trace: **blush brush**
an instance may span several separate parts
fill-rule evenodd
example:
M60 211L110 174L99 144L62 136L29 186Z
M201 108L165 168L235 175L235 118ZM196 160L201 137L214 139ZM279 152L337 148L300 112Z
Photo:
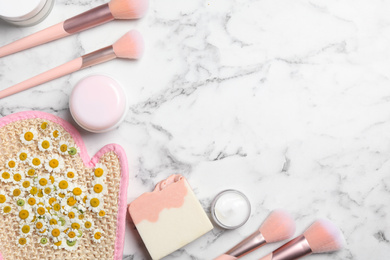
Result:
M266 256L259 260L292 260L299 259L305 256L315 253L324 253L329 252L336 251L342 248L344 243L344 239L342 234L340 230L331 222L327 220L318 220L311 225L303 234L285 244Z
M258 230L231 249L224 254L214 259L215 260L235 260L263 246L268 243L272 243L288 239L294 235L295 229L295 223L293 219L290 214L282 210L275 210L270 213Z
M49 81L88 67L108 61L117 58L134 59L138 59L143 55L144 44L142 36L138 31L133 30L128 32L112 45L84 55L64 64L15 85L0 91L0 99L33 87Z
M74 34L99 25L116 19L137 19L143 17L148 7L148 0L112 0L108 3L104 4L71 18L45 29L25 37L2 47L0 47L0 58L29 48L30 48L55 40Z

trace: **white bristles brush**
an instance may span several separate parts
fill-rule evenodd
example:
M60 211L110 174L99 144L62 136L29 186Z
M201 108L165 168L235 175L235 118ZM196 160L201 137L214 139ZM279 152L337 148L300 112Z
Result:
M290 241L266 256L259 260L295 260L314 253L324 253L331 252L339 250L343 247L344 241L343 235L339 229L331 222L327 220L318 220L311 225L302 235Z
M269 215L258 230L231 249L224 254L214 259L217 260L232 260L237 259L263 246L268 243L272 243L284 240L292 237L295 231L295 223L293 219L290 214L282 210L275 210L269 214Z

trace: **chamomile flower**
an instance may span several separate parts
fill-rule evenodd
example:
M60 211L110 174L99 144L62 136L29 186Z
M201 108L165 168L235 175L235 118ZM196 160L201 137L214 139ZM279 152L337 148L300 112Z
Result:
M78 219L79 213L77 209L75 208L73 208L68 212L67 217L71 220L72 220L76 218Z
M47 187L51 187L52 185L50 181L50 175L48 174L42 174L38 176L39 177L35 179L35 183L38 188L41 189L45 189Z
M27 164L29 161L30 153L26 150L22 149L22 151L21 149L17 155L17 159L19 163L22 163Z
M56 202L58 201L55 195L53 194L50 196L49 196L45 203L46 207L53 207Z
M104 233L103 230L99 229L98 229L94 230L94 231L92 235L92 238L93 242L98 243L100 243L103 238Z
M66 236L65 237L67 241L74 241L78 239L79 231L80 230L74 229L70 229L66 232Z
M32 195L30 195L28 196L26 201L29 206L33 207L37 205L40 201L39 199Z
M55 129L51 132L50 136L51 134L51 138L53 138L55 140L59 140L62 135L60 131L61 130Z
M18 247L24 248L27 244L28 246L29 241L29 238L27 238L23 236L18 236L16 240L17 240L17 243Z
M25 175L29 177L35 177L37 175L37 171L33 168L27 168L25 172Z
M23 172L15 172L14 174L13 172L12 178L12 182L15 184L21 184L23 179L25 178L23 177L25 177Z
M107 185L101 179L97 179L92 182L91 194L102 195L107 194Z
M67 195L67 197L66 197L61 201L61 205L66 211L68 213L76 206L77 200L72 196Z
M52 144L52 140L51 142L50 138L43 138L38 141L38 149L43 152L50 151L53 149Z
M73 190L73 186L71 182L64 178L56 178L54 185L57 189L58 191L66 193Z
M19 226L19 233L20 235L25 237L31 234L32 234L33 230L33 226L32 225L28 223L24 223L22 222Z
M32 186L28 192L29 194L35 196L33 195L37 195L39 190L38 189L36 186Z
M77 249L79 245L79 241L77 240L72 241L68 240L66 242L66 246L65 244L64 249L68 251L72 251L77 250Z
M44 132L50 128L50 127L49 123L45 121L46 122L42 122L41 125L40 123L38 129L43 132Z
M42 217L46 217L47 219L50 215L47 208L45 206L41 205L38 204L36 207L35 211L37 215L37 216Z
M47 218L47 219L50 226L57 225L61 225L61 223L59 221L59 217L55 215L52 215Z
M83 200L82 199L86 194L86 188L80 185L76 185L78 184L74 185L72 190L70 192L71 195L79 201Z
M12 196L14 200L20 199L19 198L22 194L23 193L24 193L20 187L16 186L17 187L13 187L10 191L10 196Z
M13 210L12 206L10 204L6 203L2 204L0 204L0 213L2 213L4 215L10 214Z
M104 218L106 215L106 211L103 209L101 209L98 213L98 215L97 213L98 218Z
M68 168L65 172L65 178L70 181L73 181L77 179L78 177L77 171L75 169L71 168L69 170Z
M26 203L25 199L20 197L21 198L18 198L16 202L17 206L22 207L23 207Z
M28 223L32 221L34 219L34 215L30 206L24 205L24 207L20 207L18 214L19 219Z
M55 201L52 205L52 209L50 210L51 214L55 214L62 213L63 211L63 209L60 202L59 201Z
M68 148L68 154L72 156L74 156L80 153L80 149L75 145L74 145Z
M65 239L62 239L58 240L51 245L54 249L61 249L65 247L66 241Z
M17 169L18 165L18 161L15 159L10 159L8 160L7 160L5 164L6 168L10 169L8 170L13 170Z
M7 195L5 191L1 190L0 191L0 206L5 203L9 202L10 200L10 199Z
M94 225L94 222L92 218L87 218L89 219L85 219L83 226L84 229L89 230L93 229Z
M5 183L13 182L12 181L12 172L8 170L4 170L0 171L0 180Z
M37 139L38 135L37 131L36 130L31 128L32 129L26 130L25 129L21 135L20 134L20 139L24 145L25 144L28 145L33 143L33 141Z
M92 176L96 179L100 179L104 180L105 179L107 175L107 171L108 171L106 166L100 163L96 164L94 169L92 173Z
M31 188L34 183L33 183L32 179L27 178L22 181L21 182L20 188L24 191L28 192Z
M71 219L70 222L70 228L77 230L81 229L83 226L83 221L80 220L76 218L75 219Z
M34 156L36 155L32 156L31 156L29 161L29 165L35 169L38 169L42 167L44 163L44 161L42 157L38 156Z
M43 231L47 229L47 224L45 220L43 219L38 218L35 222L34 225L35 229L39 232Z
M86 202L86 206L89 210L97 213L102 209L104 205L104 201L103 198L95 194L91 194L90 196L89 194Z
M65 141L60 141L59 143L58 152L63 155L68 155L68 150L70 146L69 142Z
M59 155L55 154L53 155L52 155L46 160L45 165L45 169L50 172L59 173L64 167L64 160Z
M64 233L62 231L65 229L62 226L58 225L53 225L49 226L49 233L48 231L49 237L51 237L52 238L54 242L58 242L62 240L64 236Z
M46 237L39 237L37 241L41 246L45 247L49 245L49 239Z

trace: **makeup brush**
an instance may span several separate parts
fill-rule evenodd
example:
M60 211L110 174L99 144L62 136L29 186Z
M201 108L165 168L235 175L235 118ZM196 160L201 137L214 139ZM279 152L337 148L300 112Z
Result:
M0 48L0 58L29 48L30 48L55 40L65 37L96 26L116 19L136 19L140 18L145 14L148 7L148 0L112 0L108 3L104 4L71 18L45 29L11 43Z
M231 249L224 254L214 259L215 260L234 260L239 258L263 246L268 243L278 242L292 237L295 231L295 223L293 219L290 214L282 210L275 210L269 214L269 215L258 230Z
M268 255L259 260L291 260L298 259L310 254L315 253L322 253L336 251L342 248L344 243L344 239L342 234L340 230L331 222L327 220L318 220L311 225L303 234L285 244Z
M62 65L52 69L1 91L0 92L0 98L2 98L22 91L49 81L79 70L88 67L111 60L116 58L139 59L142 55L144 47L142 36L138 31L133 30L128 32L112 45L98 50L94 52L84 55Z

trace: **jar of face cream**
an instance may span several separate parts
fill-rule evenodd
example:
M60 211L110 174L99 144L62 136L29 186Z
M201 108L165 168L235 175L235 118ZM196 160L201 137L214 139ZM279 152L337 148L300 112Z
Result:
M20 26L31 26L36 24L40 22L45 19L52 9L54 4L54 0L0 0L0 18L9 23Z
M242 193L236 190L225 190L218 194L215 198L212 203L211 209L211 213L212 217L216 224L223 228L228 229L234 229L239 227L245 224L249 218L251 211L251 206L249 201L247 197Z

